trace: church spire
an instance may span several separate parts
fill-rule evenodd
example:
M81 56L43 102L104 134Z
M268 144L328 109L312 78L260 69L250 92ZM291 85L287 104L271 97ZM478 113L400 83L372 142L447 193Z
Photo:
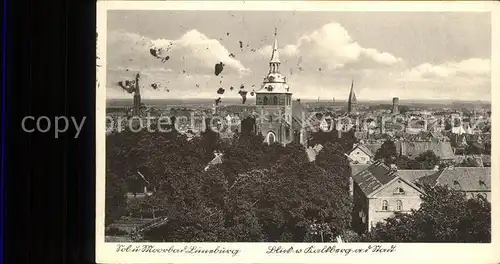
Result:
M356 96L353 89L354 83L354 77L351 84L351 86L348 103L348 111L349 113L354 112L356 111L357 101Z
M272 54L271 59L269 64L270 68L270 73L279 73L279 67L280 63L279 56L278 48L277 35L277 28L275 28L275 34L274 32L275 37L274 41Z

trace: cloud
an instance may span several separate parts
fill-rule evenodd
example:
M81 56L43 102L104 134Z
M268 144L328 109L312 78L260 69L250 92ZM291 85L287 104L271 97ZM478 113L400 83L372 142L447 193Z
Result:
M297 63L303 68L313 67L316 68L320 67L331 70L337 70L347 68L367 68L383 66L391 66L403 60L387 52L382 52L372 48L365 48L351 38L346 29L339 24L333 22L323 26L315 31L302 35L295 44L286 45L280 49L280 54L289 57L294 57L298 59ZM271 46L267 46L259 50L260 54L268 56L272 50Z
M107 96L114 98L130 98L130 96L117 85L118 81L133 79L136 73L141 73L141 95L145 98L167 98L172 97L177 98L187 97L212 96L212 91L228 83L232 85L240 85L242 77L251 72L238 60L229 56L229 52L218 40L212 39L195 30L190 30L177 39L172 40L166 39L151 39L137 34L124 31L113 31L108 33L107 52ZM214 65L222 61L225 65L223 72L218 76L214 76ZM169 56L169 59L163 62L150 54L151 47L159 51L161 57ZM158 84L158 89L151 88L152 83Z
M162 67L166 65L174 70L180 71L213 72L214 65L219 62L223 62L226 66L227 71L233 70L239 73L248 73L249 70L238 60L229 56L229 52L218 40L209 38L203 34L194 29L187 32L178 39L173 40L165 39L157 39L155 40L141 36L137 34L123 31L113 31L108 34L108 40L107 59L108 67L114 68L125 65L138 66L142 69L155 68ZM161 55L164 57L169 55L169 59L163 63L158 59L153 57L150 53L150 48L162 49Z
M417 96L415 93L422 97L435 98L452 98L465 100L469 100L473 98L484 100L491 100L490 59L474 58L470 58L460 61L452 61L440 64L423 63L401 72L400 76L394 81L404 88L400 91L408 94L408 97Z
M424 81L458 77L472 79L490 77L490 59L472 58L470 59L464 60L457 62L448 62L443 64L435 65L428 63L424 63L416 66L402 73L402 78L407 80L416 81Z
M158 48L162 48L169 51L165 55L169 55L172 59L175 62L185 66L184 68L192 70L193 69L205 68L213 71L215 63L223 62L227 68L236 70L243 73L250 71L245 68L241 62L235 59L230 57L230 53L218 40L209 38L203 34L194 29L187 32L180 38L176 40L159 39L153 41L153 45Z

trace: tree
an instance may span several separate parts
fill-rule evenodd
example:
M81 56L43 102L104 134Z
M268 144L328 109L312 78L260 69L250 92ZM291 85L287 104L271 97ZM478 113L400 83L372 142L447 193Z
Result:
M420 169L420 163L414 160L409 158L410 157L403 155L401 155L397 157L396 161L396 165L398 169Z
M420 163L420 169L434 169L440 162L440 158L436 156L434 152L431 150L427 150L416 157L415 160L416 161Z
M377 151L375 155L375 159L378 160L383 160L386 164L391 164L395 163L397 156L397 151L396 146L394 142L390 140L386 140Z
M483 151L483 149L479 146L476 144L472 142L468 142L468 145L466 149L465 150L466 155L478 155L482 153Z
M129 204L129 211L154 217L165 216L168 220L165 225L160 225L144 233L144 239L155 242L168 241L194 242L199 241L236 241L240 242L261 241L305 241L309 224L313 221L329 226L331 233L326 240L349 229L351 205L349 190L350 167L339 143L327 143L314 162L309 162L302 144L290 144L285 147L279 144L265 144L261 135L247 133L239 134L234 140L232 144L220 146L220 150L224 153L222 164L211 166L208 171L203 171L206 165L207 143L203 138L187 141L185 137L174 131L170 133L153 133L119 134L111 136L108 143L114 145L109 147L110 157L108 177L111 183L119 185L123 181L131 180L139 169L156 190L152 195L138 202Z
M422 204L418 210L414 210L409 214L399 213L383 222L376 225L367 236L364 240L375 242L448 242L487 243L491 241L491 205L484 197L476 196L468 199L464 193L445 186L439 186L431 187L428 185L422 185L425 194L421 196Z
M467 157L467 158L463 160L459 165L458 163L458 167L479 167L479 163L474 159L470 157Z
M317 162L310 163L301 145L289 145L276 163L269 171L269 181L263 186L264 190L259 198L259 216L267 241L302 241L306 239L307 231L311 222L315 221L322 224L327 224L333 234L337 234L343 230L348 228L350 223L350 214L348 184L349 166L345 159L342 164L330 163L328 170L320 166L329 160L339 160L344 159L342 152L333 149L327 144L318 156Z
M357 141L355 137L354 130L350 130L346 132L341 132L339 138L339 133L335 128L330 131L324 131L320 130L317 132L312 133L308 142L308 146L313 146L317 144L325 145L327 143L338 143L343 152L346 153L352 149L356 141Z

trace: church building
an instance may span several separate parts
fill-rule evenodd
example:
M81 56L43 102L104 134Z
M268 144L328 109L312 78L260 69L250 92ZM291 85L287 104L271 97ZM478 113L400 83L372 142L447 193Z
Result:
M269 70L267 75L264 80L260 90L256 91L256 104L258 117L256 121L257 133L261 133L264 137L266 142L270 144L276 142L283 144L287 144L292 142L298 133L293 128L294 120L301 120L301 117L293 118L292 107L292 93L288 84L285 76L280 73L280 64L277 37L277 33L275 30L275 38L271 58L269 64ZM302 113L297 113L297 115L302 115ZM304 140L300 140L302 144Z

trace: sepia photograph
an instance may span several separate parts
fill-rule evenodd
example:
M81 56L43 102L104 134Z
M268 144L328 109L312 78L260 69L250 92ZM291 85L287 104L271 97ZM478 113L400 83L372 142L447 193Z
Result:
M266 245L257 255L283 254L291 261L297 254L354 256L364 250L388 256L397 246L411 243L458 244L492 245L492 203L493 198L492 143L492 7L476 5L477 11L447 10L444 3L432 12L396 9L353 10L353 3L342 10L341 4L313 2L286 8L286 3L263 4L244 2L206 4L199 2L149 5L131 0L98 6L97 55L97 153L97 242L114 245L110 252L123 252L126 260L133 252L187 255L227 255L236 262L252 262L242 248L228 246L251 241ZM163 243L169 246L154 249Z

